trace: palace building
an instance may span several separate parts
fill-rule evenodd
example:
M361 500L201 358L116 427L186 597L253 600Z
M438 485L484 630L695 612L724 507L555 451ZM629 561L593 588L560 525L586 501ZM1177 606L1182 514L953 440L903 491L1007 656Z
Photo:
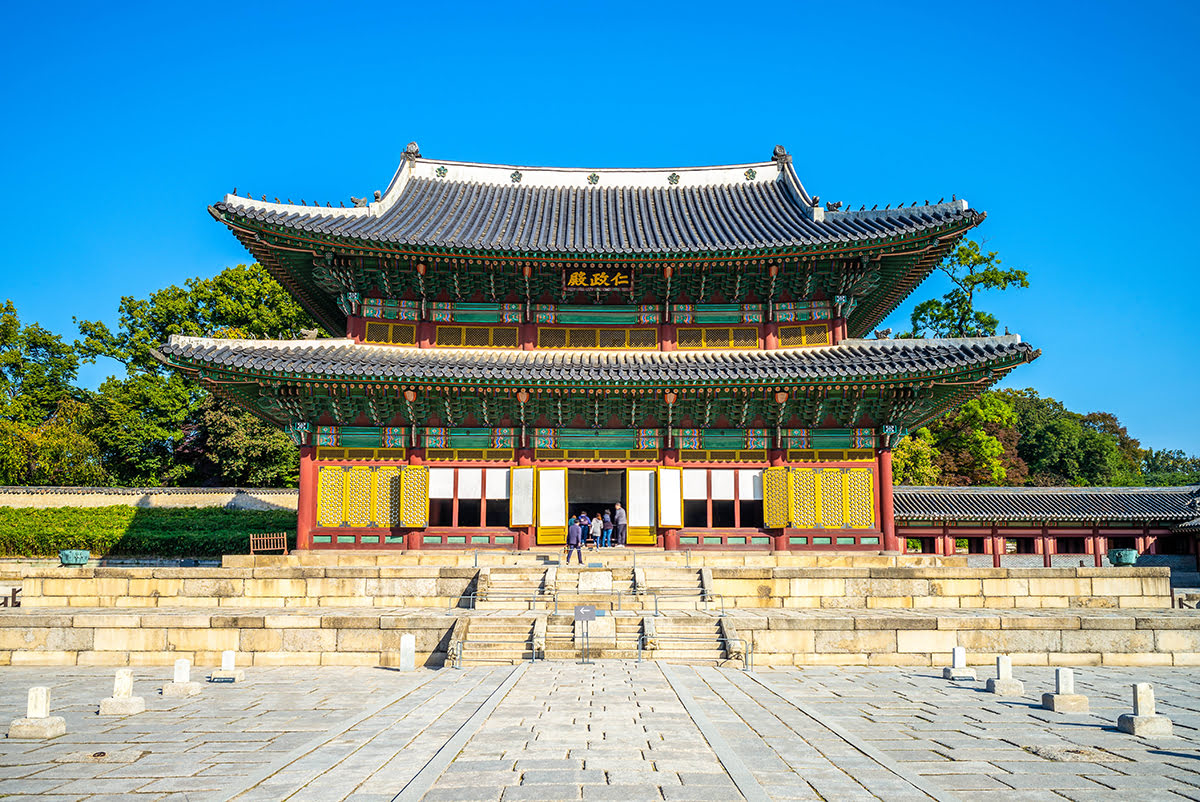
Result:
M670 169L566 169L427 160L412 143L387 188L339 207L229 195L209 208L330 335L295 342L174 337L157 352L160 359L289 433L301 447L298 548L533 547L563 543L569 514L625 506L631 545L667 548L897 550L889 450L900 437L974 397L1038 352L1015 336L945 340L866 338L985 215L958 198L891 208L844 208L809 194L782 146L761 163Z

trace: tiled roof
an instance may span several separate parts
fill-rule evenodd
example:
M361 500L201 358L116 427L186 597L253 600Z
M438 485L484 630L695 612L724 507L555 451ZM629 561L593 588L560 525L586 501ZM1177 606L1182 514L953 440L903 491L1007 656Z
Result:
M263 341L198 338L173 335L159 354L167 364L223 367L234 372L310 378L370 378L397 381L518 381L534 383L642 384L728 382L739 383L858 380L906 375L917 378L984 366L1009 366L1035 358L1038 352L1015 336L937 340L846 340L837 346L797 349L664 352L415 348L360 344L344 339L292 341Z
M230 223L243 220L305 232L390 244L472 250L596 254L648 254L751 250L870 240L907 235L956 222L976 223L984 217L962 200L884 210L832 211L816 205L798 180L788 155L777 148L777 157L769 162L698 168L626 170L544 168L437 161L407 155L386 191L373 203L348 209L259 201L230 194L212 207L214 215Z
M1183 522L1196 517L1200 486L1166 487L1069 488L1057 487L942 487L896 486L894 494L896 520L1017 521L1090 521L1097 520L1159 522Z
M1174 531L1181 532L1196 533L1200 533L1200 516L1194 519L1174 527Z

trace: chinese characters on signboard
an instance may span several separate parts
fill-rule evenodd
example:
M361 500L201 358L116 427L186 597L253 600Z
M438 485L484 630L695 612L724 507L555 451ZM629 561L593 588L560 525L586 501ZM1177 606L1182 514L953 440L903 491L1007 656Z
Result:
M633 270L632 266L582 266L566 268L564 272L564 287L568 290L620 290L629 291L632 287Z

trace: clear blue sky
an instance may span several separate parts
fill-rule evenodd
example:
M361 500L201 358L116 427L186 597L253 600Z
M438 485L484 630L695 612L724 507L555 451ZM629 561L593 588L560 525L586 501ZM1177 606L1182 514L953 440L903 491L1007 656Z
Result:
M1010 265L1029 270L1032 288L980 303L1045 353L1038 362L1015 371L1008 386L1032 386L1078 411L1113 411L1145 445L1200 453L1200 371L1197 358L1197 78L1200 5L1193 3L960 3L947 3L485 3L90 4L16 4L8 8L0 44L4 215L0 298L12 297L23 318L74 338L73 318L115 320L120 295L137 296L250 258L205 209L229 190L335 202L384 188L409 140L433 158L579 166L668 166L764 160L777 142L787 145L810 192L855 204L912 202L957 194L990 214L979 234ZM903 327L912 303L946 290L931 279L885 325ZM84 370L90 386L118 367L111 363Z

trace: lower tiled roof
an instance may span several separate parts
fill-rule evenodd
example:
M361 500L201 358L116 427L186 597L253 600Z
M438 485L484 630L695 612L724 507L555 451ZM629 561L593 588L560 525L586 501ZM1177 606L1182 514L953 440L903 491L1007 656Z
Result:
M1122 487L1090 488L1038 487L953 487L897 486L894 493L895 518L899 521L923 520L992 521L1099 521L1185 522L1197 516L1200 499L1200 485L1178 487Z
M264 341L199 338L174 335L158 354L165 363L177 366L209 366L237 373L312 379L357 378L390 381L513 381L537 384L571 384L751 383L865 380L903 377L917 380L980 367L1003 369L1036 358L1039 352L1016 336L935 340L846 340L836 346L798 349L693 351L613 351L414 348L361 344L348 340Z

